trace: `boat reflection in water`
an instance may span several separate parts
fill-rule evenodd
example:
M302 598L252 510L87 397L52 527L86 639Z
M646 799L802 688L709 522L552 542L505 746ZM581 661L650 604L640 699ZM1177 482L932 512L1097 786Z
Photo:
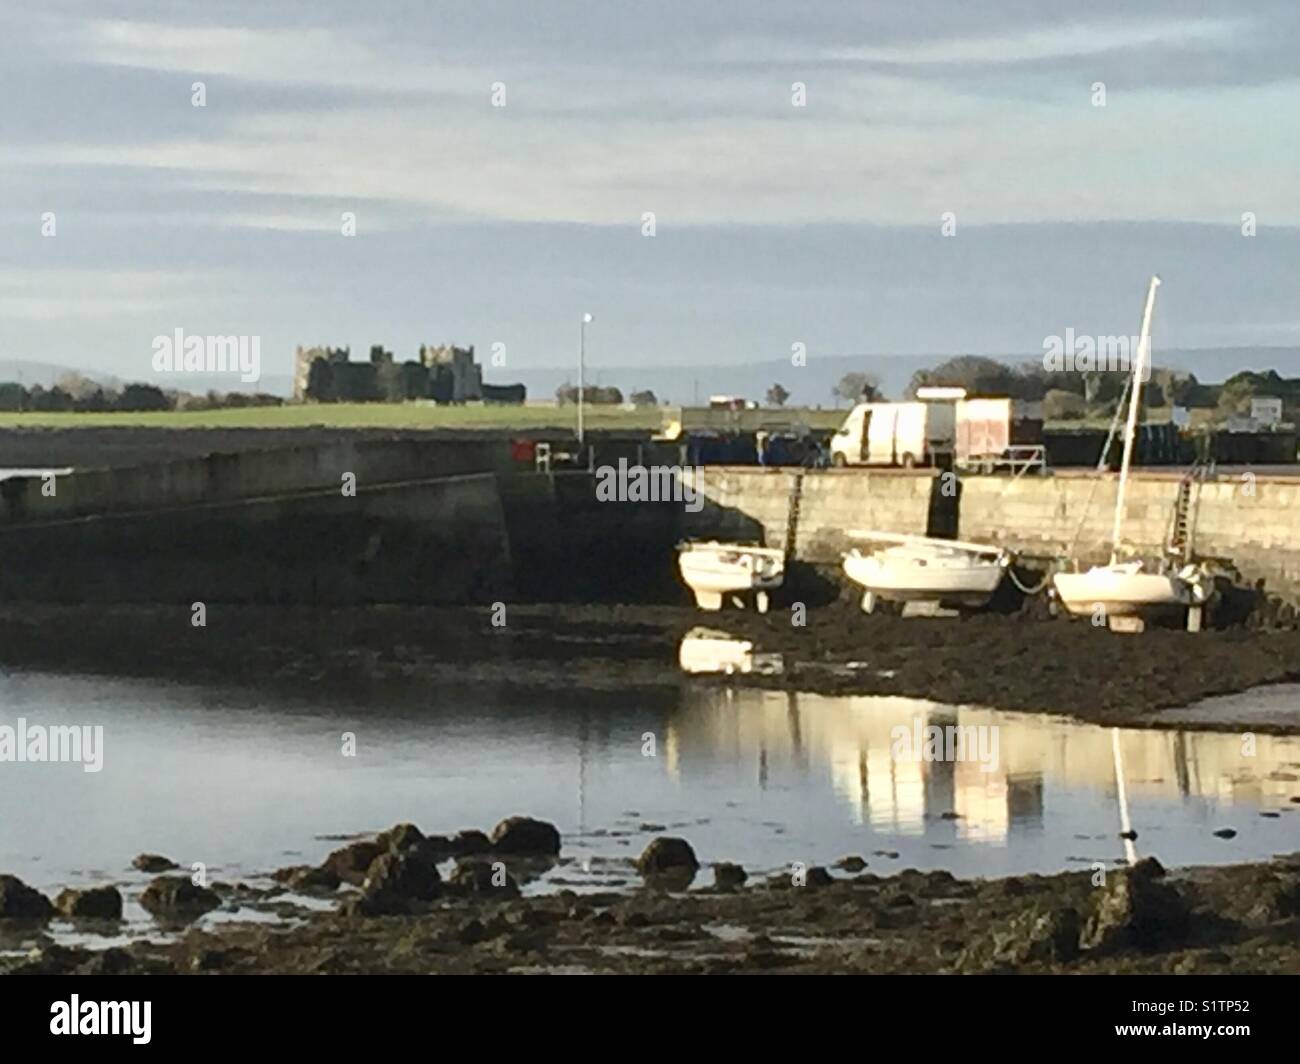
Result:
M752 641L736 639L724 632L697 625L686 633L679 647L679 666L685 672L693 674L725 674L746 673L777 674L783 671L783 659L780 654L756 653Z
M1113 841L1103 848L1109 858L1123 854L1118 842L1122 799L1141 838L1139 853L1151 845L1174 859L1176 850L1195 860L1246 859L1243 853L1226 853L1209 834L1227 812L1257 818L1257 811L1276 810L1272 837L1279 850L1299 844L1300 814L1288 801L1299 789L1300 739L1255 735L1253 757L1244 751L1241 734L1105 728L1042 715L1008 713L893 696L831 697L790 692L692 687L669 719L665 747L668 771L683 783L738 772L760 791L801 792L829 790L849 820L881 835L936 837L936 822L944 822L951 842L999 843L1040 833ZM927 752L916 736L936 738Z

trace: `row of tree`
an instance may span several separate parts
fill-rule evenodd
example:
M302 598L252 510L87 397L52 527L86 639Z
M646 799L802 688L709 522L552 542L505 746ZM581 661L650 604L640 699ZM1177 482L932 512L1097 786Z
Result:
M583 400L585 404L602 405L621 405L625 402L623 390L613 386L584 385ZM654 392L650 390L638 390L630 393L626 400L638 407L653 407L659 404ZM556 399L559 406L577 404L578 389L575 385L567 383L556 389Z
M949 359L930 369L917 371L908 383L904 398L914 399L919 388L931 386L962 387L970 397L1004 397L1044 403L1044 417L1053 420L1112 413L1123 394L1128 374L1122 371L1050 371L1039 362L1027 362L1015 367L984 356L967 355ZM1189 408L1215 409L1221 416L1249 411L1251 400L1258 396L1281 397L1287 410L1300 406L1300 378L1282 378L1274 369L1261 373L1243 370L1217 385L1201 383L1192 372L1155 368L1143 388L1143 400L1150 408L1176 404ZM878 378L864 372L847 373L833 389L833 397L851 402L881 400ZM768 392L768 403L782 406L784 389L776 385Z
M264 394L222 393L211 391L204 395L197 395L144 383L128 383L121 385L105 385L79 374L65 374L50 389L37 384L29 387L17 382L0 382L0 412L137 412L231 408L255 406L280 405L285 401L278 397Z

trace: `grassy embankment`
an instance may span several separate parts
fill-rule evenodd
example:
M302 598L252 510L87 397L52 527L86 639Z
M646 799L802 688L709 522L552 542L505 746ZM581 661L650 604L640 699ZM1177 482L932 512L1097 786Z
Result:
M574 407L494 406L437 406L429 404L352 403L348 404L293 404L276 407L256 407L185 411L80 413L0 412L0 428L154 427L159 428L262 428L275 429L309 427L420 429L573 429L576 418ZM589 429L659 429L662 419L660 408L628 410L617 407L588 406L584 419Z

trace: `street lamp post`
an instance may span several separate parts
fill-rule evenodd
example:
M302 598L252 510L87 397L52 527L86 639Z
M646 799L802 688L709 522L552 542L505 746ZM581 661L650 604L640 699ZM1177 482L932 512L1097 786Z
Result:
M593 315L589 313L584 313L581 318L578 369L577 398L577 438L579 446L583 445L585 437L584 430L584 407L585 389L584 384L585 362L585 326L593 321Z

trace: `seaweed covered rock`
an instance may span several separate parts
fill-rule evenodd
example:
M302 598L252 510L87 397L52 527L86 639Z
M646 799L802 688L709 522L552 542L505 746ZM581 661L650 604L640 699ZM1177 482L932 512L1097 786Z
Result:
M387 851L387 847L372 840L362 840L348 844L330 853L320 867L324 871L332 874L342 881L358 885L363 883L371 865L376 859Z
M715 887L721 891L733 891L742 887L747 880L748 876L742 865L729 862L718 862L713 865Z
M17 877L6 874L0 874L0 919L37 920L45 920L54 914L54 906L45 895L24 883Z
M680 890L689 886L700 866L693 850L687 841L678 837L662 836L651 840L636 862L637 869L649 886L655 889Z
M489 837L495 852L525 856L554 856L559 854L561 845L560 833L553 824L527 817L515 816L506 819L497 824Z
M994 963L1016 966L1037 962L1048 963L1067 963L1076 959L1080 952L1081 921L1078 912L1072 908L1065 907L1040 911L1034 908L1014 918L1005 930L993 936L992 959Z
M62 915L76 919L97 919L118 920L122 918L123 900L119 890L111 885L93 888L79 889L70 888L61 891L55 900L55 906Z
M217 894L211 890L195 883L187 876L163 876L154 879L140 896L140 904L157 919L191 921L206 912L219 907L221 903Z
M154 874L175 870L180 867L177 863L169 858L158 854L143 853L136 856L132 862L132 867L143 872Z
M1086 949L1104 952L1127 949L1153 950L1180 946L1188 933L1190 913L1187 902L1175 887L1162 881L1165 875L1163 867L1153 858L1147 858L1128 869L1111 874L1102 888L1082 934L1081 945Z
M438 897L442 890L441 878L434 864L416 853L388 851L374 860L363 883L361 895L349 902L349 910L367 916L409 913Z
M493 895L505 898L519 896L518 884L501 862L491 862L480 859L460 859L448 879L449 885L464 893L474 894Z

